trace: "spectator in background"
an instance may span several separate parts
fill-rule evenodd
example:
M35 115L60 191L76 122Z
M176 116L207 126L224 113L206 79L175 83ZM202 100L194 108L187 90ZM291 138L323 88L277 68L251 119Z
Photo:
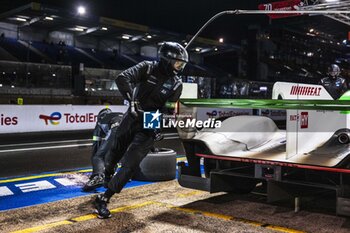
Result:
M240 94L242 96L248 96L249 94L249 86L250 86L248 82L243 82L241 83Z
M226 98L227 94L227 89L228 89L227 85L221 85L219 92L219 97L222 98Z
M238 90L237 86L235 82L233 82L230 86L230 87L232 90L232 94L231 98L235 98L238 94Z
M320 84L324 86L324 87L327 91L332 97L335 100L340 98L348 89L348 87L345 79L339 76L341 71L339 66L335 64L331 64L328 68L328 77L323 78L320 80Z

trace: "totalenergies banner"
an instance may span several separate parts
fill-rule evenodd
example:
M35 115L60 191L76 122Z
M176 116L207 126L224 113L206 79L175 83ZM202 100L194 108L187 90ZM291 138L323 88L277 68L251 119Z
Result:
M7 133L21 133L32 132L55 131L78 130L94 129L98 112L107 106L68 105L28 105L24 106L16 105L0 105L0 134ZM124 112L127 110L127 106L117 105L112 106L108 106L113 112Z
M303 2L300 1L302 0L288 0L286 1L281 1L263 4L260 4L258 7L259 10L278 11L294 11L298 10L303 6ZM301 14L296 13L294 14L269 14L268 16L272 19L284 18L288 17L297 16Z

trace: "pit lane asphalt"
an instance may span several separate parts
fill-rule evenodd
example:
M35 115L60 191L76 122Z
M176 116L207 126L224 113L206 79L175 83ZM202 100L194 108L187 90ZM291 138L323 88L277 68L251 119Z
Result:
M267 204L265 196L256 194L240 195L221 193L211 194L204 192L183 188L175 181L156 183L135 188L127 189L112 198L109 206L112 211L112 218L105 220L97 219L96 215L92 214L93 208L91 204L96 195L67 200L20 209L7 211L0 214L0 232L95 232L208 232L240 232L244 233L287 232L297 233L302 232L315 232L319 233L334 232L344 233L350 231L349 219L344 217L336 216L329 210L317 210L317 206L321 205L316 201L311 208L310 202L297 214L289 203Z
M40 133L5 135L0 135L0 177L9 177L36 174L53 171L64 170L69 170L86 167L91 167L91 157L92 131L74 131L70 132ZM174 149L180 155L184 155L184 151L176 132L165 132L165 140L156 143L154 146Z
M214 194L182 188L174 181L169 181L126 190L112 199L110 206L113 210L113 218L106 220L99 220L91 213L93 209L91 205L94 196L73 199L0 213L0 232L10 232L18 230L22 232L73 232L207 232L313 232L321 233L326 232L350 232L350 218L335 216L334 203L334 196L326 196L322 199L302 201L302 207L300 212L294 213L293 202L277 204L266 204L266 198L262 195L251 194L247 195L235 195L222 193ZM16 152L8 152L1 154L0 172L6 176L39 173L43 171L66 169L78 167L90 166L90 146L85 146L73 148L47 150L37 150L33 153L28 154L28 151ZM178 139L171 139L166 142L170 148L178 146ZM40 141L33 138L20 143L34 143L47 142L50 138ZM78 137L61 137L62 140L76 140ZM86 134L88 138L92 134ZM6 144L2 140L2 145ZM7 145L11 143L7 141Z

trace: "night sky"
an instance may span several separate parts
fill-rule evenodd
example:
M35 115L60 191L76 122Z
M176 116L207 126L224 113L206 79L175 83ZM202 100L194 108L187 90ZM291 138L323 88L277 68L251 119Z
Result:
M259 4L276 1L277 0L176 0L172 1L166 0L40 0L37 1L50 6L62 8L74 12L78 5L82 5L86 6L88 13L97 16L104 16L150 26L151 28L180 33L193 35L207 20L217 13L224 10L241 9L256 9ZM245 37L247 29L249 25L261 25L265 26L269 23L268 16L251 16L253 15L238 16L226 15L216 20L212 23L202 32L201 36L213 39L225 38L225 42L235 44L239 43L241 39ZM349 28L347 25L330 20L325 24L318 20L311 17L292 17L285 19L272 21L272 25L280 25L281 27L298 24L301 28L309 25L313 27L324 27L319 29L330 34L338 33L340 38L346 38ZM33 1L27 0L1 0L0 12L15 8Z
M82 5L86 6L88 12L93 15L109 17L124 20L149 26L154 28L186 34L193 34L212 16L218 12L231 9L257 9L257 5L263 2L270 2L268 1L261 1L251 0L247 1L235 0L178 0L173 1L161 0L96 0L92 1L82 0L47 0L45 1L38 1L44 4L75 10L78 5ZM203 36L215 39L222 37L228 40L225 41L234 40L241 36L242 32L246 29L247 25L255 22L264 23L268 22L267 17L263 16L259 18L250 16L224 16L213 23L203 32ZM24 0L2 0L1 12L32 2Z

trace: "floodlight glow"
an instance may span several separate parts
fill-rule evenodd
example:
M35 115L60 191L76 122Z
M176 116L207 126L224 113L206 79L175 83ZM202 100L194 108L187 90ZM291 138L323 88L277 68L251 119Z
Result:
M151 35L147 35L147 38L150 39L153 37Z
M218 48L215 48L214 51L218 51Z
M81 32L85 30L82 28L76 27L75 29L76 31L80 31Z
M101 30L107 31L109 29L106 27L102 27Z
M26 22L27 20L23 18L17 17L16 19L17 21Z
M196 48L195 50L196 52L200 52L201 50L201 48Z
M52 17L46 17L43 19L51 21L54 20Z
M127 40L130 39L130 36L124 35L123 34L122 38Z
M223 37L222 39L221 37L219 40L220 43L223 43L224 41Z
M79 6L77 9L78 14L83 15L86 13L86 8L82 6Z

